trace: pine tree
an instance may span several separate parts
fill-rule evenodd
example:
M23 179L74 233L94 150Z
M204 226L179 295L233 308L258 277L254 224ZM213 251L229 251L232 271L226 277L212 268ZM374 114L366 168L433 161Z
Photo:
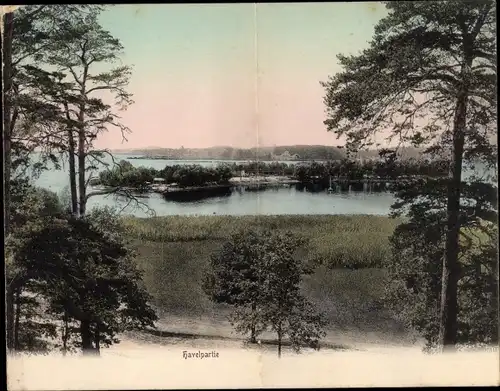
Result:
M495 138L496 134L496 31L495 4L492 0L466 1L441 1L387 2L388 15L379 22L369 48L354 56L338 56L343 70L322 84L326 90L324 101L327 108L327 129L347 138L347 151L355 151L370 145L380 145L375 136L384 138L383 131L390 133L386 141L397 141L397 145L410 145L424 148L424 153L449 159L449 172L447 183L446 206L445 251L442 255L442 285L439 334L440 346L453 349L457 341L459 260L458 256L460 229L460 200L463 193L462 182L462 166L479 160L491 166L496 164Z
M413 182L400 188L397 194L398 201L393 207L393 216L406 215L405 222L397 227L391 239L392 256L386 260L385 266L389 273L389 283L386 288L386 301L398 317L420 333L427 340L426 349L432 350L439 346L439 316L442 268L441 260L445 249L446 213L446 184L441 181L427 179ZM461 226L458 252L460 273L457 285L458 314L457 319L457 345L464 346L498 343L498 264L497 187L491 184L481 182L476 179L462 184L463 194L460 214Z
M17 266L19 282L16 286L31 294L36 293L43 299L39 304L47 307L51 318L63 323L64 327L62 339L64 350L68 350L73 340L73 347L82 348L84 353L99 353L100 346L106 346L119 342L116 335L126 330L153 327L156 316L149 304L150 297L142 285L142 274L137 268L133 260L133 253L123 240L123 229L116 216L108 210L93 210L89 215L82 218L63 215L59 218L52 217L41 224L26 227L11 238L10 249L12 260Z

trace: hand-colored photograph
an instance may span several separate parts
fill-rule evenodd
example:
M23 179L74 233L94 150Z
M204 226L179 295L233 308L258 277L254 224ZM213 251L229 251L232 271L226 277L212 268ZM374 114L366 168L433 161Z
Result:
M371 2L30 5L2 6L3 191L7 389L14 390L181 389L499 385L499 313L496 2L489 0Z

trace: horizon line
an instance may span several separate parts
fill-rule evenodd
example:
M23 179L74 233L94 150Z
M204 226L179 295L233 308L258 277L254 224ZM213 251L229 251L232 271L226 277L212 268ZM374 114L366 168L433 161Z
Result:
M249 147L235 146L221 145L217 145L202 147L190 147L156 146L139 147L119 148L108 148L109 150L114 151L126 150L167 149L180 150L184 149L188 150L213 149L217 148L244 149L257 149L262 148L262 149L290 147L325 147L341 149L346 148L342 145L313 144L282 144L280 145L266 145ZM383 148L391 148L388 146L384 147L382 146L378 148L370 148L366 150L377 150ZM419 149L411 146L404 146L402 148L406 148Z

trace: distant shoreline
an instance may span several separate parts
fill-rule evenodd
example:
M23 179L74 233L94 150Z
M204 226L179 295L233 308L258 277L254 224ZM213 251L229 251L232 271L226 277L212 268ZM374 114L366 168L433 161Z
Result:
M323 161L342 160L348 157L344 148L338 146L316 145L283 145L281 146L266 146L250 148L243 148L222 146L218 146L203 148L166 148L162 147L138 148L110 150L111 153L120 156L127 156L131 159L138 160L145 160L145 159L170 161L174 160L195 161L259 161L298 162ZM412 147L401 147L398 153L402 159L414 158L420 158L423 151ZM380 159L380 149L359 150L352 158L371 159Z
M153 155L149 156L145 155L138 156L131 156L127 159L134 160L159 160L182 161L197 161L202 162L225 161L240 161L259 162L266 161L273 162L271 161L280 162L285 162L283 161L292 162L303 162L309 160L295 159L290 159L268 160L252 158L253 159L243 159L220 157L215 158L185 157L173 157L157 155ZM114 153L120 155L129 155L131 154L125 153Z

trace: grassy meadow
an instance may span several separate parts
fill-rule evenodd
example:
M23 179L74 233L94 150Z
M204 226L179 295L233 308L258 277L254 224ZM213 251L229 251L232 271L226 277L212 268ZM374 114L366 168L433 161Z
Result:
M202 291L201 282L209 262L210 254L217 250L232 233L240 229L263 228L293 232L309 239L304 252L310 260L322 261L313 274L304 278L304 292L325 314L329 322L329 330L344 330L350 332L371 332L387 334L393 337L405 334L402 326L384 308L381 300L385 283L385 272L379 266L382 260L389 255L388 239L398 222L387 217L371 216L333 216L205 216L199 217L181 216L146 218L125 217L125 222L128 234L137 249L137 262L144 271L144 280L166 328L190 333L194 330L181 330L175 325L190 324L186 319L208 319L205 329L224 321L228 308L211 302ZM198 326L196 331L202 332Z
M198 243L221 243L228 239L232 233L242 229L262 229L266 228L272 230L289 231L308 239L307 253L309 258L317 260L334 267L349 268L378 267L383 259L389 255L388 239L399 221L382 216L358 215L354 216L338 215L303 215L257 216L182 216L143 218L127 217L124 220L131 238L146 242L163 243L191 243L185 249Z

